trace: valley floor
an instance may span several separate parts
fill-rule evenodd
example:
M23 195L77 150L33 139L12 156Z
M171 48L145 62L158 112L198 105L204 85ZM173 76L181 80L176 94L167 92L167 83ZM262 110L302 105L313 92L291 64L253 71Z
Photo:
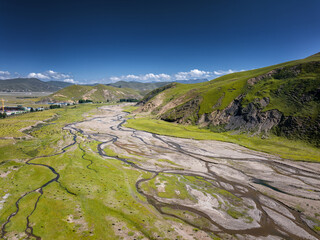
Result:
M64 141L56 146L61 150L50 154L23 159L7 159L1 164L0 181L6 189L0 191L0 212L1 236L5 239L19 239L28 236L34 239L320 239L320 164L284 160L272 155L251 150L235 144L210 140L195 140L159 135L124 127L128 114L122 111L122 105L101 106L84 120L64 125ZM17 168L5 165L11 161L20 163ZM29 184L22 187L24 178L27 173Z

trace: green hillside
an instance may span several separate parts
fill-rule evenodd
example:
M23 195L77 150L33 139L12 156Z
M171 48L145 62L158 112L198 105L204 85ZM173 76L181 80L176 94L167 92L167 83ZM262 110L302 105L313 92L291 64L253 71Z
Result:
M146 95L141 102L140 112L148 112L160 119L172 122L193 124L207 127L216 132L235 130L242 131L264 136L270 132L290 138L298 138L319 145L320 131L320 52L307 58L253 70L234 73L203 83L186 85L177 83L153 91Z
M65 88L58 91L47 97L42 99L42 101L46 101L61 102L61 101L68 102L72 102L77 101L81 99L86 99L91 100L95 102L116 101L120 99L130 99L128 98L137 99L141 99L142 97L138 92L132 89L124 88L117 88L100 84L95 86L73 85Z

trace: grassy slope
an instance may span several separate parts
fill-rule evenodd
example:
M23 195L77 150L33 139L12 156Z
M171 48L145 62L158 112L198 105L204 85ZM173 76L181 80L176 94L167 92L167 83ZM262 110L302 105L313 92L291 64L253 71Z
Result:
M163 135L185 138L191 138L199 140L215 140L229 142L238 144L251 149L261 151L279 156L283 158L306 161L320 162L320 149L300 141L294 141L279 137L273 136L267 139L262 139L259 137L254 137L247 135L236 135L229 132L219 133L214 133L207 129L200 129L196 126L182 125L149 118L138 118L134 119L129 119L125 126L131 128Z
M247 80L254 77L264 74L274 69L282 67L288 67L296 65L310 62L315 61L320 61L320 54L317 54L304 59L283 63L263 68L247 71L230 74L220 77L208 82L193 84L185 85L187 84L176 84L176 86L167 90L163 92L165 96L163 106L167 103L184 95L185 102L186 101L197 96L203 99L200 105L199 115L212 112L213 110L222 109L226 107L238 96L249 91L247 87ZM272 103L279 99L274 99L273 102L271 98L272 104L269 106L278 107L280 111L285 111L286 106L278 105ZM221 97L221 104L213 108L213 107ZM316 76L306 75L310 78L315 78ZM275 88L275 85L270 86ZM277 83L278 85L281 83Z
M67 100L77 101L84 98L90 99L94 101L106 101L107 99L112 100L117 100L123 98L141 98L141 96L136 90L125 88L117 88L110 86L103 85L99 84L101 85L93 86L73 85L60 90L53 94L49 96L49 98L58 101L69 101ZM97 90L92 94L91 94L86 97L85 95L89 93L89 91ZM105 97L104 91L109 93L112 96Z

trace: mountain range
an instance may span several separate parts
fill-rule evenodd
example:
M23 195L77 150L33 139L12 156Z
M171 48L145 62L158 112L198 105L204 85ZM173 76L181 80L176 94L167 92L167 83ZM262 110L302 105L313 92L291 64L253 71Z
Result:
M51 81L45 82L40 80L36 78L16 78L14 79L0 80L0 92L54 92L59 90L65 87L72 85L73 84L65 82L57 81Z
M0 92L54 92L66 87L73 85L74 84L66 82L58 81L50 81L46 82L35 78L16 78L14 79L0 80ZM126 81L118 81L118 82L107 84L105 85L120 88L129 88L137 90L143 95L147 94L149 92L154 89L161 87L172 82L149 82L145 83L133 81L128 82ZM188 84L197 83L201 82L208 81L207 79L193 79L189 80L179 80L175 82ZM95 86L100 84L93 84L91 85L84 85L87 86Z

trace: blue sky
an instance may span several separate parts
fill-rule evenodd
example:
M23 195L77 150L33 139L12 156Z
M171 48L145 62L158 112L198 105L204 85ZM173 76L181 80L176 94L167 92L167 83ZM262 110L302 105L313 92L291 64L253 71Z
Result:
M37 77L43 80L52 80L73 81L82 83L107 82L121 80L156 81L196 78L213 78L229 72L262 67L282 62L306 57L320 51L320 0L298 0L241 0L123 0L105 1L91 0L65 1L5 0L0 2L0 79L16 77Z

